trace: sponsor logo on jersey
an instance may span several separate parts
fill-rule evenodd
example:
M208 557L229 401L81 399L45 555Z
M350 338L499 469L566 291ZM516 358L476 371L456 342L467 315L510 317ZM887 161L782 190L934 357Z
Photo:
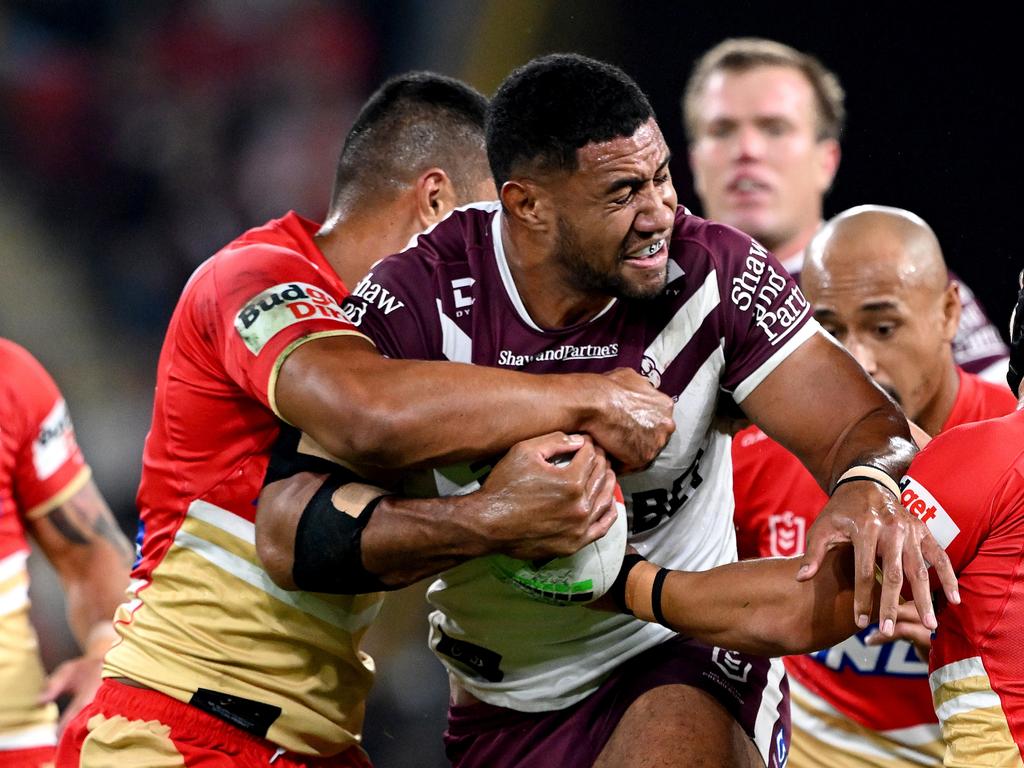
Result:
M772 556L779 557L789 557L802 554L804 550L806 527L806 520L802 517L789 510L779 514L772 514L769 518L769 545Z
M640 372L655 388L659 388L662 380L662 372L653 358L645 354L641 361Z
M738 652L724 649L716 646L712 651L712 660L727 677L737 682L746 683L753 664L745 660Z
M308 320L329 320L347 324L345 315L333 296L321 289L309 284L296 282L275 285L254 296L235 317L235 327L246 346L256 356L274 336L291 325Z
M33 466L39 480L45 480L57 472L60 468L74 453L76 446L70 415L64 400L59 399L40 425L38 433L32 445Z
M797 323L810 312L810 306L797 286L789 283L785 275L778 272L767 260L768 252L757 241L753 241L744 265L744 271L737 277L733 278L730 299L741 311L752 311L756 323L766 335L773 346L783 340Z
M938 542L943 548L947 548L960 532L959 528L950 516L928 490L916 480L909 476L904 476L899 485L901 492L900 502L907 510L925 524Z
M497 365L502 366L518 367L535 362L562 361L588 359L605 359L617 357L619 348L618 343L603 345L578 345L568 344L534 353L522 354L515 353L510 350L501 350L498 356Z
M897 640L881 645L872 646L867 644L866 638L878 628L878 624L873 624L835 646L809 654L810 658L836 672L847 670L860 675L880 675L923 678L928 675L928 663L920 659L911 643L906 640Z
M373 282L374 273L370 272L357 284L352 294L362 298L368 306L374 306L386 316L406 305L378 283Z

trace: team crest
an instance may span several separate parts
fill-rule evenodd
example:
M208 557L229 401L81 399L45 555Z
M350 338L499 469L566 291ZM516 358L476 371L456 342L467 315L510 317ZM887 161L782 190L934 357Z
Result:
M806 520L791 511L787 510L781 514L774 514L769 517L769 543L771 555L777 557L790 557L803 554L806 530Z

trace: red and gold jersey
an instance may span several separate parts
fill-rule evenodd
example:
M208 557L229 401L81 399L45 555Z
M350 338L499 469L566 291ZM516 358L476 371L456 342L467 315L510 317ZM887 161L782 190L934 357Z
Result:
M38 654L38 641L29 622L26 521L43 517L69 498L87 483L91 474L77 445L67 406L52 378L24 348L0 338L0 692L0 750L22 749L55 744L56 707L37 704L45 676Z
M900 484L903 504L927 525L946 551L957 574L962 601L960 605L943 604L938 612L939 627L934 637L929 666L934 705L947 746L946 766L1024 766L1024 648L1020 639L1024 629L1024 410L1003 417L960 427L938 436L915 460Z
M359 641L379 609L380 595L336 596L284 591L273 584L261 565L255 550L255 507L273 446L283 426L273 403L277 373L287 356L300 345L323 336L359 333L345 320L339 304L348 292L313 242L317 225L291 213L239 237L198 268L186 286L173 315L160 356L152 426L146 442L138 500L141 544L128 602L120 607L114 621L122 639L108 654L104 676L126 677L201 709L298 753L328 755L342 751L358 740L363 716L363 703L373 675L372 659L359 651Z
M786 665L792 684L794 732L811 733L824 749L872 755L871 760L881 759L874 752L889 752L899 756L886 765L914 764L916 755L941 756L941 746L929 689L926 684L927 664L919 659L910 642L900 640L881 646L868 646L864 640L878 625L873 625L837 645L813 654L786 658ZM797 459L754 426L738 433L733 442L735 517L739 558L802 555L806 533L828 498ZM1013 409L1015 401L1009 389L960 370L958 396L942 430L963 424L1006 414ZM799 762L800 748L794 738L794 759Z

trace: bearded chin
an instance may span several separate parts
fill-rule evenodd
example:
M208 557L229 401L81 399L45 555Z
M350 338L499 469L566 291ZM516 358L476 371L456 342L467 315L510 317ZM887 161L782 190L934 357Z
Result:
M654 299L662 293L665 287L667 276L667 267L661 281L651 285L643 285L633 284L626 280L618 269L621 261L617 260L613 268L602 270L588 259L575 230L564 218L559 218L553 256L555 261L565 273L574 287L588 294L635 300L647 300Z

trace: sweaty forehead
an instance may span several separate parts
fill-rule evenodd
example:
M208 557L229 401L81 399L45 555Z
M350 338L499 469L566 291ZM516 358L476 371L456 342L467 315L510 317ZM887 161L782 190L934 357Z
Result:
M577 153L579 171L588 174L606 174L631 173L649 176L664 162L668 154L668 149L657 122L652 118L640 126L630 137L619 137L603 142L592 142L579 149Z
M914 280L911 263L899 258L873 258L853 252L832 255L821 262L806 265L802 275L802 287L809 300L815 305L835 309L854 310L864 306L883 301L898 304L912 303L924 292L919 281Z

